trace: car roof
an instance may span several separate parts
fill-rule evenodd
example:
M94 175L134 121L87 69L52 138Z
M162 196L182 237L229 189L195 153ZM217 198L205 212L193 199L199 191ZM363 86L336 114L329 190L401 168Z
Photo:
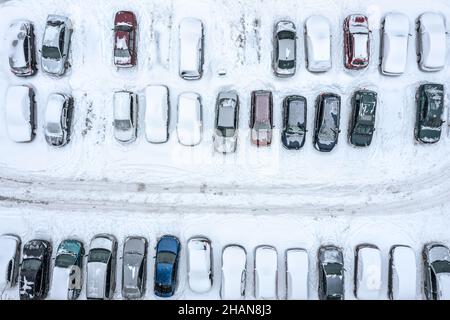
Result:
M131 98L133 94L132 92L126 91L120 91L114 93L114 119L117 120L131 120Z
M45 117L45 122L48 123L60 123L61 121L62 112L64 107L64 104L66 100L65 96L57 93L54 93L49 96L46 108Z

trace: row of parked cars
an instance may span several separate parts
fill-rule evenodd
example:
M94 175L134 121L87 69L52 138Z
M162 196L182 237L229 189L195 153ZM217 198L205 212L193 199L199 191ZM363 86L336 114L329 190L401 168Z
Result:
M438 71L444 69L446 62L446 24L445 17L439 13L428 12L421 15L416 21L417 35L417 48L418 64L423 71ZM386 75L401 75L407 67L408 47L411 30L408 17L400 13L388 13L384 18L382 24L381 51L381 72ZM62 76L67 69L70 49L70 41L73 30L72 22L68 17L49 15L47 21L42 44L42 56L41 63L43 71L54 76ZM195 18L184 18L179 24L179 73L182 78L188 80L196 80L202 78L204 59L204 28L202 22ZM325 72L332 68L332 34L331 25L328 19L318 14L307 18L304 26L307 69L311 72ZM352 14L344 20L344 64L347 69L357 70L367 68L370 61L371 39L368 18L362 14ZM36 71L36 57L34 28L31 22L22 20L12 23L9 32L10 53L9 58L11 71L18 76L32 76ZM135 66L137 62L137 32L138 26L135 14L129 11L121 11L116 13L114 21L114 64L121 69ZM292 76L296 73L297 59L297 33L295 24L291 21L284 20L277 23L274 29L273 70L276 75L282 77Z
M8 234L0 237L0 289L11 288L19 281L20 299L45 299L48 294L51 299L74 300L79 298L86 273L86 299L112 299L115 291L118 254L118 242L114 236L100 233L91 240L85 271L84 264L85 249L82 242L72 239L62 241L57 249L52 269L52 244L45 240L31 240L24 245L20 262L21 239L14 235ZM210 292L214 281L220 281L220 295L223 300L242 299L246 297L248 259L246 250L241 245L228 245L222 251L220 280L213 273L214 268L211 241L204 237L192 237L187 244L187 277L190 290L200 294ZM121 270L122 274L121 292L124 299L138 299L144 297L147 282L148 242L145 237L126 237L123 247ZM354 294L358 299L383 299L383 264L381 252L378 247L370 244L362 244L355 249ZM413 249L404 245L396 245L391 248L389 256L388 295L390 299L416 299L418 279L416 255ZM430 300L450 299L450 250L440 243L429 243L423 248L423 276L425 297ZM179 239L171 235L165 235L158 240L156 247L153 288L156 296L166 298L173 296L177 290L179 260L181 247ZM345 272L343 252L339 247L329 245L318 248L318 297L323 300L343 300L345 296L344 276ZM273 246L264 245L254 248L254 297L258 299L280 299L278 292L279 267L277 250ZM309 257L306 249L292 248L285 251L286 299L309 299Z

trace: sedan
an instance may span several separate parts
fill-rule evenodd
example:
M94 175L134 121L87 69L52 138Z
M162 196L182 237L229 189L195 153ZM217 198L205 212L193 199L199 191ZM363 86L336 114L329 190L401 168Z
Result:
M202 237L193 237L188 242L188 280L189 286L193 292L200 293L206 293L212 288L212 256L211 243L209 239Z
M365 300L373 300L381 298L382 274L382 259L380 250L375 245L361 245L357 247L355 257L355 295L358 299Z
M417 267L416 269L417 262L414 250L410 246L397 245L392 247L390 251L389 268L388 293L391 300L412 300L416 299L417 281Z
M237 93L234 91L219 92L216 103L216 108L215 129L213 137L214 147L215 151L223 154L236 152L238 135L239 103L239 99Z
M170 235L164 235L158 242L156 249L154 284L154 292L157 297L167 298L173 296L176 290L177 282L178 265L180 250L181 248L179 240L175 237Z
M283 77L294 76L296 69L296 59L297 49L296 42L297 38L296 33L296 28L294 24L290 21L281 21L276 24L274 34L274 44L273 65L273 69L276 76Z
M186 146L194 146L199 144L202 139L203 129L202 108L201 97L196 93L190 92L186 92L179 95L178 103L177 124L177 133L179 144Z
M69 64L69 57L70 45L73 28L71 20L67 17L55 15L49 15L47 19L42 46L42 58L41 62L43 71L50 75L55 76L63 76Z
M72 96L59 93L50 94L47 104L45 115L45 124L44 128L45 138L48 145L54 147L61 147L66 145L70 140L71 129L73 113L74 103Z
M123 249L122 282L122 296L127 299L139 299L144 295L146 287L147 271L147 246L148 244L146 239L142 237L127 237L125 241Z
M428 300L450 300L450 251L446 246L436 243L426 244L423 251L424 273L424 289L425 295Z
M446 54L447 50L446 41L446 25L445 18L442 14L428 12L421 15L417 21L418 57L419 67L424 71L440 71L445 67L446 61Z
M288 300L308 300L308 284L309 264L309 260L307 251L303 249L288 249L286 252L286 280L287 294L286 296Z
M238 245L229 245L223 249L222 256L222 273L220 295L223 300L239 300L245 297L246 278L247 260L247 255L245 249Z
M251 143L259 147L270 146L272 142L273 118L273 99L272 92L268 91L259 90L259 91L252 91L251 102L250 127L251 131Z
M20 253L21 241L19 237L11 234L7 234L0 236L0 288L8 288L16 286L18 276L20 261Z
M339 127L340 125L340 119L341 99L339 95L330 93L320 94L317 100L316 107L315 126L314 145L317 150L323 152L331 152L338 142L338 138L340 131Z
M372 141L374 130L375 132L375 125L377 102L377 93L369 90L359 90L355 92L352 101L352 106L353 110L350 127L349 128L349 140L351 144L357 147L365 147L370 145Z
M182 78L186 80L196 80L201 78L203 73L204 51L204 43L203 24L199 19L193 18L185 18L180 22L179 31L179 48L180 52L179 61L179 73Z
M366 16L358 14L354 14L347 17L344 22L344 64L347 69L357 70L366 68L369 64L370 54L370 33L368 23L368 19Z
M441 84L428 83L420 86L417 92L416 100L417 104L416 124L415 133L416 140L423 143L429 144L438 142L440 140L443 122L442 117L444 109L444 86Z
M52 247L50 242L43 240L31 240L24 245L22 254L23 258L21 266L19 280L20 278L19 291L21 300L38 300L45 299L49 290L50 272L50 267L52 251Z
M21 85L19 86L12 86L7 89L6 96L6 124L8 135L12 141L20 143L30 142L35 138L36 124L36 111L35 92L33 88L25 85Z
M121 91L114 93L113 101L114 105L114 136L117 141L124 144L130 143L136 140L137 132L138 101L138 97L135 93L127 91Z
M319 279L319 300L344 300L344 264L342 250L334 246L324 246L319 249L318 259Z
M165 86L160 85L146 86L145 93L145 102L146 106L145 111L145 132L147 141L151 143L159 144L167 142L169 138L169 129L170 112L169 89Z
M255 298L260 300L261 299L269 299L273 300L277 299L278 293L278 261L277 252L275 248L271 246L264 245L256 248L255 253L254 270L255 288Z
M9 64L12 73L20 77L26 77L34 75L37 71L36 66L36 53L34 29L33 24L29 21L20 20L14 22L10 25L8 33L9 53Z
M282 142L284 147L290 150L298 150L304 146L307 129L307 101L305 97L294 95L285 98L283 102L283 121Z
M394 76L403 74L405 71L407 63L408 51L408 46L410 30L409 20L406 15L399 13L390 13L386 15L382 24L381 55L381 72L386 75Z
M322 16L315 15L308 18L305 24L305 31L306 61L307 67L310 72L324 72L330 70L332 66L331 49L331 29L329 20Z
M137 23L136 18L133 12L125 11L120 11L116 13L114 23L114 36L115 40L114 47L114 64L118 67L126 68L135 66L136 62L136 42L137 34L136 36Z

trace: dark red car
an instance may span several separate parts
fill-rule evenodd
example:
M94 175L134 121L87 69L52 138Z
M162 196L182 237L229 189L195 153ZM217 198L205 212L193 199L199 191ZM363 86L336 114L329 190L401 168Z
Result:
M252 91L251 106L251 117L250 121L251 137L252 144L259 146L269 146L272 141L273 117L273 101L272 92L268 91Z
M367 17L363 15L355 14L347 17L344 22L344 64L347 69L362 69L368 67L370 56L370 34Z
M127 11L121 11L116 14L115 18L114 27L115 36L114 53L114 62L117 67L132 67L136 65L136 36L137 22L134 13Z

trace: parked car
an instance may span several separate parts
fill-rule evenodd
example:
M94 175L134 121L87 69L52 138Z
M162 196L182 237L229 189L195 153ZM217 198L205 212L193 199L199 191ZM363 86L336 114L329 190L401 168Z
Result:
M140 299L144 294L146 289L147 269L147 251L148 241L143 237L129 237L125 239L123 250L122 279L122 296L127 299Z
M414 250L410 246L397 245L392 247L390 251L389 268L388 293L391 300L412 300L416 299L417 277L416 258Z
M49 288L50 268L52 249L50 242L43 240L31 240L24 245L22 254L23 258L21 266L19 280L20 278L19 291L21 300L40 300L46 298Z
M333 246L324 246L319 249L318 259L319 261L318 267L319 271L319 288L318 292L320 300L344 300L344 264L342 251L340 248Z
M297 40L295 24L290 21L281 21L276 24L274 34L274 44L273 65L273 69L276 76L283 77L293 76L296 71Z
M47 144L53 147L61 147L66 145L70 140L72 121L73 116L74 102L72 96L60 93L54 93L49 96L46 108L45 117L45 137Z
M416 139L420 142L429 144L438 142L440 140L443 121L442 117L444 109L444 87L442 84L428 83L429 84L424 84L419 87L416 98L417 104L416 124L415 133Z
M69 57L71 38L73 31L72 21L67 17L56 15L49 15L47 19L46 26L43 38L42 48L41 52L42 56L41 62L43 71L53 76L60 76L64 75L69 65Z
M117 251L118 244L116 239L114 236L107 234L99 234L92 239L90 245L90 250L88 255L87 268L86 293L87 299L104 300L108 300L113 298L116 285L116 273Z
M124 144L133 142L136 140L137 132L138 100L138 98L135 93L127 91L114 92L114 136L117 141Z
M324 72L330 70L332 66L331 49L331 29L329 20L322 16L315 15L307 18L305 25L305 48L307 69L311 72Z
M114 36L115 40L114 47L114 63L117 67L126 68L132 67L136 65L137 55L136 51L137 27L137 23L136 18L133 12L127 11L120 11L116 13L114 23Z
M33 88L25 85L20 85L18 86L13 86L9 87L6 93L6 123L8 135L12 141L20 143L30 142L35 138L36 124L36 112L35 93Z
M251 139L251 143L259 147L262 146L267 146L271 145L272 140L273 120L273 99L272 92L268 91L258 90L260 91L253 91L251 99L251 112L250 119Z
M76 300L80 295L83 283L83 260L85 252L82 242L70 239L62 241L59 246L56 253L55 264L53 270L52 281L50 295L52 299L63 300Z
M247 260L247 255L245 249L238 245L229 245L224 248L222 254L222 269L221 282L220 295L223 300L239 300L245 297L246 278Z
M188 242L188 282L191 290L197 293L206 293L211 289L213 280L212 267L212 256L211 243L209 239L202 237L193 237Z
M309 260L307 251L303 249L288 249L286 252L286 282L287 294L286 296L288 300L307 300L309 296L308 291L309 281L308 283L309 265Z
M203 126L201 97L196 93L186 92L179 95L178 104L177 127L177 134L179 143L186 146L194 146L199 144L202 139Z
M20 253L21 241L19 237L15 235L10 234L0 235L0 288L10 288L15 286L17 282L19 270L20 260Z
M330 93L320 94L317 100L316 105L315 128L314 141L314 145L317 150L323 152L331 152L338 142L338 138L340 131L340 117L341 99L339 95Z
M431 243L424 246L423 254L424 268L424 289L425 295L428 300L450 300L450 251L446 246L435 243Z
M36 53L34 29L33 25L30 21L22 20L13 22L10 26L8 31L9 53L9 64L12 73L20 77L26 77L34 75L37 71L36 64Z
M193 18L185 18L180 22L179 31L180 56L179 59L179 73L182 78L186 80L196 80L201 78L203 73L204 51L204 43L203 24L199 19Z
M154 280L154 292L157 297L167 298L173 296L176 290L177 282L178 265L180 250L181 248L179 240L175 237L170 235L164 235L158 242L156 249L156 256Z
M282 142L284 147L290 150L298 150L304 146L307 129L307 101L305 97L296 95L292 95L287 97L283 100L283 121Z
M408 53L408 46L410 30L409 20L406 15L399 13L390 13L386 15L382 24L381 55L381 72L386 75L394 76L403 74L406 68Z
M145 116L145 128L146 138L148 142L158 144L167 142L169 138L169 134L168 130L170 117L169 89L165 86L157 85L146 87L145 92L146 105Z
M369 64L370 56L370 34L368 22L368 18L366 16L359 14L352 14L347 17L344 22L344 64L347 69L357 70L366 68Z
M254 276L255 284L254 288L255 292L255 299L270 299L275 300L278 296L278 261L277 252L275 248L271 246L264 245L256 248L255 252L254 271Z
M351 119L351 123L349 129L349 140L351 144L357 147L365 147L370 145L372 141L374 131L375 131L376 112L377 104L377 93L369 90L359 90L354 93L352 100L352 105L353 111Z
M239 99L237 93L233 91L220 92L217 98L216 105L215 128L213 139L215 151L221 153L232 153L236 151L238 135L239 107Z
M356 297L361 300L375 300L381 298L382 274L382 259L380 250L375 245L361 245L356 248L355 257L355 268L354 272L355 290L354 292Z
M446 26L445 17L439 13L426 12L420 16L417 22L417 28L418 60L421 70L426 71L440 71L445 67L447 54L446 37Z

